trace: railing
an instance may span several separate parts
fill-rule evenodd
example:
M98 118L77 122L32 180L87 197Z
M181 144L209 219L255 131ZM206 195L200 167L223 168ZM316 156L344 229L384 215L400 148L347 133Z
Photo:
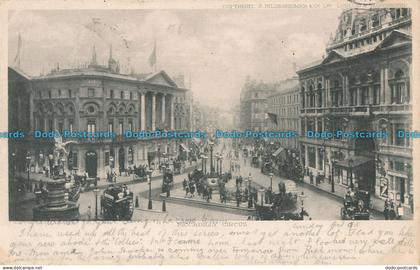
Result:
M316 113L320 114L324 113L333 114L350 114L354 113L358 115L367 115L373 112L411 112L412 108L412 104L397 104L377 105L379 104L373 105L367 104L365 105L361 105L343 106L339 107L331 106L333 107L313 108L308 108L300 109L301 114L312 114Z
M397 154L402 154L411 156L412 152L412 148L410 147L403 146L389 145L385 145L381 144L383 145L379 145L379 151L382 152L387 152Z

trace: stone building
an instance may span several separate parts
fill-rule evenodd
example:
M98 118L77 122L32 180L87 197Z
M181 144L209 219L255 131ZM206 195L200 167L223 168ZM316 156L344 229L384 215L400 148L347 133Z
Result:
M277 123L269 121L267 126L268 130L291 131L299 132L300 128L300 97L299 99L300 93L299 82L297 76L289 79L279 82L276 93L267 97L268 101L268 112L276 116ZM298 138L290 138L292 139L278 140L281 147L295 151L299 150L299 143Z
M63 161L67 170L82 173L86 171L91 176L105 177L109 170L123 171L134 165L156 162L163 156L176 155L187 150L184 139L129 139L121 137L124 131L157 130L172 130L185 131L190 129L189 108L187 94L189 90L178 86L163 70L152 74L126 75L120 73L118 61L113 58L111 48L107 66L97 65L95 49L93 47L92 58L88 67L76 69L60 69L58 65L50 74L30 78L13 68L9 68L9 81L18 75L27 85L24 95L9 94L9 108L15 98L23 97L21 107L29 108L29 113L24 116L26 122L21 122L30 131L38 130L45 131L108 131L117 133L116 138L64 139L64 141L76 141L68 145L69 149L68 159ZM38 172L51 165L51 158L54 140L34 140L32 136L27 136L26 140L13 142L11 146L12 151L19 156L29 156L32 170ZM13 91L22 90L18 84ZM11 110L8 117L13 117Z
M266 116L268 105L267 100L267 96L275 93L276 89L276 84L272 83L256 82L255 80L251 80L248 78L241 92L240 97L240 126L243 130L247 130L262 131L266 129L267 125Z
M352 9L342 12L336 34L332 35L326 50L326 56L322 59L298 70L301 90L301 131L303 136L309 130L322 132L339 130L348 131L387 131L389 135L385 138L343 138L319 139L301 137L302 164L315 175L323 175L327 180L333 178L334 183L346 186L357 186L370 191L381 198L390 198L407 205L413 193L412 162L412 140L395 136L398 130L410 130L412 121L412 57L411 10L403 8L389 9Z

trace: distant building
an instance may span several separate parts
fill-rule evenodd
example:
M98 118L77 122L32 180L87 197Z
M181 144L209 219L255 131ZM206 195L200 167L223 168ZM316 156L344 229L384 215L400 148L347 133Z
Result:
M261 82L257 83L257 82L248 78L241 92L240 99L240 126L243 130L250 129L248 130L260 131L265 130L267 126L267 119L266 119L268 104L267 100L267 96L274 94L276 90L276 83L265 83Z
M112 47L109 55L108 66L97 65L96 53L93 47L91 63L87 68L61 70L58 65L51 73L37 77L28 77L15 68L9 68L9 123L13 123L13 128L23 129L31 133L35 130L48 131L107 131L117 133L117 138L73 139L64 139L64 141L77 140L76 144L69 144L69 155L65 162L66 171L88 172L89 176L105 177L107 172L111 170L123 171L136 164L145 164L157 161L162 154L177 155L187 151L184 140L162 139L129 139L122 137L123 131L158 130L190 130L189 90L179 86L163 70L152 74L124 75L119 73L119 63L112 56ZM29 135L25 141L12 141L9 148L25 168L26 156L30 157L30 166L37 172L63 161L51 159L54 141L50 140L33 140ZM20 114L15 114L15 110L20 110Z
M275 115L276 123L272 120L268 121L267 130L291 131L296 131L299 135L300 125L300 99L299 97L300 93L299 82L297 76L289 79L279 82L276 91L276 93L268 96L268 113ZM298 138L293 138L289 139L282 139L277 142L284 148L292 150L299 150L299 143Z
M298 73L301 86L301 112L302 134L308 131L333 131L337 130L350 131L385 131L389 133L388 138L337 138L329 139L301 138L303 163L314 175L325 175L326 179L333 178L334 183L345 186L355 186L373 193L382 198L390 198L407 205L413 193L412 160L412 140L395 136L398 130L411 131L412 115L412 55L411 10L404 8L386 8L381 9L352 9L342 12L336 33L332 37L326 49L326 57L299 70Z

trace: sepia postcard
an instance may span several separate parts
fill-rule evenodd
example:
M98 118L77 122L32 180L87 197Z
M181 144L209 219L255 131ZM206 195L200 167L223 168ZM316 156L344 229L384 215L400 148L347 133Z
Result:
M413 270L420 263L419 242L418 147L420 138L419 109L419 31L420 2L379 0L253 1L12 1L0 0L0 115L1 193L2 197L0 260L1 265L16 265L251 264L305 265L318 264L348 265L353 264L400 265Z

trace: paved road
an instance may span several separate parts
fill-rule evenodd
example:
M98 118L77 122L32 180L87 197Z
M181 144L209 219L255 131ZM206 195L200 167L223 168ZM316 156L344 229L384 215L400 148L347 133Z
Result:
M172 203L166 203L167 213L161 213L162 203L158 197L161 185L161 178L152 181L153 194L152 195L154 207L152 211L147 210L148 185L146 182L130 184L129 187L140 200L140 208L136 209L132 220L157 219L198 219L203 218L221 220L231 220L246 219L248 215L237 212L222 211L204 206L198 206L193 204L189 205ZM304 192L304 206L307 211L313 220L340 220L340 210L344 200L309 185L298 183L298 193ZM244 165L244 158L239 159L241 166L240 176L247 177L251 172L252 181L266 187L270 187L270 177L261 173L260 168L252 168L248 159ZM89 219L88 214L88 207L91 206L91 214L90 219L95 219L95 196L93 192L86 192L81 194L79 199L81 219L85 220ZM16 211L17 213L16 220L32 220L32 212L33 202L27 202L17 206ZM278 183L282 180L278 177L273 177L273 187L274 191L278 191ZM174 176L174 182L179 184L186 176L186 174ZM229 171L229 161L226 157L223 163L223 171ZM371 212L371 219L382 219L384 217L375 212ZM214 151L220 150L221 145ZM99 196L98 198L98 207L99 205Z

